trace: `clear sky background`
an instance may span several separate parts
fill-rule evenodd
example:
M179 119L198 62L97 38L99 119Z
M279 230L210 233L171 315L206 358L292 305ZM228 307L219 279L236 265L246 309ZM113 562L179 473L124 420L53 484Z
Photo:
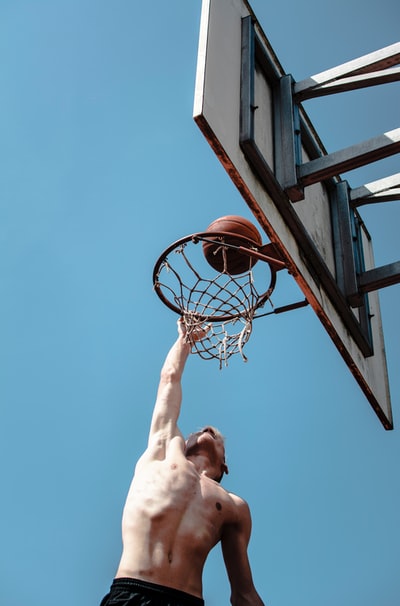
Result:
M144 449L162 361L175 338L177 316L160 302L152 290L152 265L166 246L186 234L203 230L215 218L228 213L253 217L193 121L192 112L201 0L34 0L0 0L0 446L1 474L0 529L0 603L9 606L97 606L112 581L121 552L120 517L135 461ZM210 422L225 433L230 472L224 487L246 498L252 510L253 532L249 550L256 587L268 606L397 606L400 602L400 460L399 285L380 292L394 416L395 431L385 432L311 308L258 320L246 349L249 363L235 358L220 372L217 362L190 357L184 379L184 402L180 425L184 433ZM255 0L251 3L284 69L298 80L398 41L399 5L395 0L367 3L360 0L270 2ZM306 104L306 109L329 152L399 127L399 84L392 84ZM399 203L393 202L360 211L373 238L377 266L399 260ZM208 606L229 604L229 587L218 547L204 570L204 595ZM352 188L399 171L397 156L346 175ZM289 303L303 297L290 277L282 277L276 289L278 302Z

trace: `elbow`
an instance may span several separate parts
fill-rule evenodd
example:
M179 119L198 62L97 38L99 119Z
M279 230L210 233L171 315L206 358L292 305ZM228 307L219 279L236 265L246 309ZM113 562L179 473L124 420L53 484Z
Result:
M230 599L232 606L265 606L264 602L259 595L254 587L250 590L245 592L232 593Z
M179 383L181 379L187 358L190 352L190 345L182 342L178 345L175 345L172 354L169 354L162 368L160 379L163 384L170 384Z

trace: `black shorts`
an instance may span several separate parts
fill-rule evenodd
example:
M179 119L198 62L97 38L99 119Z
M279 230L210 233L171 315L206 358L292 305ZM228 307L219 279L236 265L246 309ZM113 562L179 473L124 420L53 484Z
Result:
M148 582L131 578L116 578L111 585L110 591L103 599L100 606L200 606L204 606L204 600L182 591Z

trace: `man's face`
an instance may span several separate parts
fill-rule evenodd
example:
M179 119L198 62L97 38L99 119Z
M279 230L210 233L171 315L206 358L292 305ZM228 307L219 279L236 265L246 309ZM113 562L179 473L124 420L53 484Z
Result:
M203 447L210 451L210 455L214 451L214 455L218 462L220 462L224 467L225 474L227 470L225 463L225 454L224 439L221 433L213 426L205 426L204 428L197 432L190 434L186 442L185 451L185 455L195 454L199 449L199 447Z

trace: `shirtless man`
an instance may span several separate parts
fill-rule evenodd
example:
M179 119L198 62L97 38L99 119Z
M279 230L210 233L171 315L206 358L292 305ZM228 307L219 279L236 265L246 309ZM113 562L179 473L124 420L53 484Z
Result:
M245 501L221 487L219 483L224 473L229 473L225 461L224 441L219 431L210 426L190 436L185 440L177 425L182 400L181 377L191 348L185 337L184 323L178 321L178 339L168 353L163 366L151 424L147 449L138 461L125 505L122 523L123 551L119 566L109 594L103 600L100 606L149 606L202 606L202 571L210 550L220 541L231 588L231 605L236 606L264 606L254 586L247 553L251 529L251 519L248 506Z

